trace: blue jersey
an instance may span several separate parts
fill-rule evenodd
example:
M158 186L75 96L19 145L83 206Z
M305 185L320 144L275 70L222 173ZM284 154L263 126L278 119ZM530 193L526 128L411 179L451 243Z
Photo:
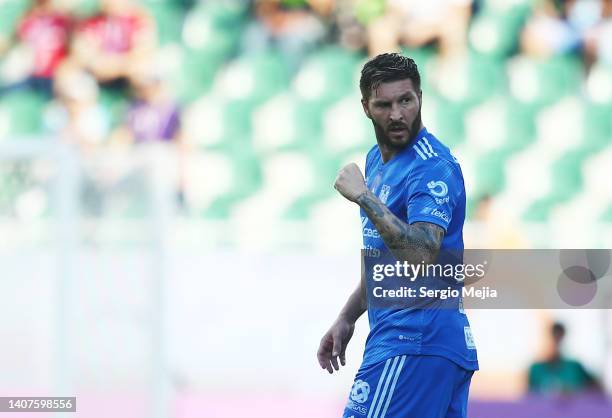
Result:
M370 150L366 159L365 175L368 188L400 219L410 224L417 222L429 222L440 226L446 231L440 250L464 251L462 232L465 216L466 195L461 168L449 149L423 128L412 142L390 160L384 163L377 145ZM476 350L467 318L462 309L377 309L368 303L370 330L366 343L363 365L374 364L395 356L407 354L436 355L447 358L467 370L478 370ZM361 210L362 228L364 248L386 250L385 243L363 210Z

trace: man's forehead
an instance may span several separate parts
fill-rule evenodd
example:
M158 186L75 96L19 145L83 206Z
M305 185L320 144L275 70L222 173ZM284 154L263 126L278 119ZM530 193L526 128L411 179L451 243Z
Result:
M411 92L415 94L418 93L413 84L410 78L400 80L380 83L377 87L372 90L371 99L379 99L377 100L386 99L392 99L403 95Z

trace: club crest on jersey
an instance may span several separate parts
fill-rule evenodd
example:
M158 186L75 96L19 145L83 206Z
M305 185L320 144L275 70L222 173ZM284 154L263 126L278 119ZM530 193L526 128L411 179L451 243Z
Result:
M370 387L368 383L364 381L360 380L356 380L353 385L351 390L350 399L358 403L362 404L366 402L368 398L370 391Z
M385 184L384 183L379 194L379 198L383 204L386 204L387 202L390 190L390 186Z

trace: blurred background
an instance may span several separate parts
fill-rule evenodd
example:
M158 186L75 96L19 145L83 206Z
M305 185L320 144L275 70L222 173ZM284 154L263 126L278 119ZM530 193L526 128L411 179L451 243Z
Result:
M604 0L143 0L0 0L0 265L4 266L0 286L0 393L5 396L77 396L77 417L339 417L361 359L368 326L364 315L349 348L347 367L331 377L319 368L315 356L318 343L359 279L360 222L357 208L338 196L332 187L338 169L352 160L363 166L366 151L375 143L372 127L361 111L358 72L370 55L399 50L417 61L423 81L423 119L427 128L451 148L463 167L468 197L466 248L612 248L612 1ZM610 417L612 409L604 393L612 393L612 313L607 310L480 310L469 313L482 367L472 383L470 417Z

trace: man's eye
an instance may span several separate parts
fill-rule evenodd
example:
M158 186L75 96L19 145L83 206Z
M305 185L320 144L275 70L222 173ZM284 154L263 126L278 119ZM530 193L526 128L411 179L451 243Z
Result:
M405 98L400 101L405 104L410 102L412 100L409 98Z

